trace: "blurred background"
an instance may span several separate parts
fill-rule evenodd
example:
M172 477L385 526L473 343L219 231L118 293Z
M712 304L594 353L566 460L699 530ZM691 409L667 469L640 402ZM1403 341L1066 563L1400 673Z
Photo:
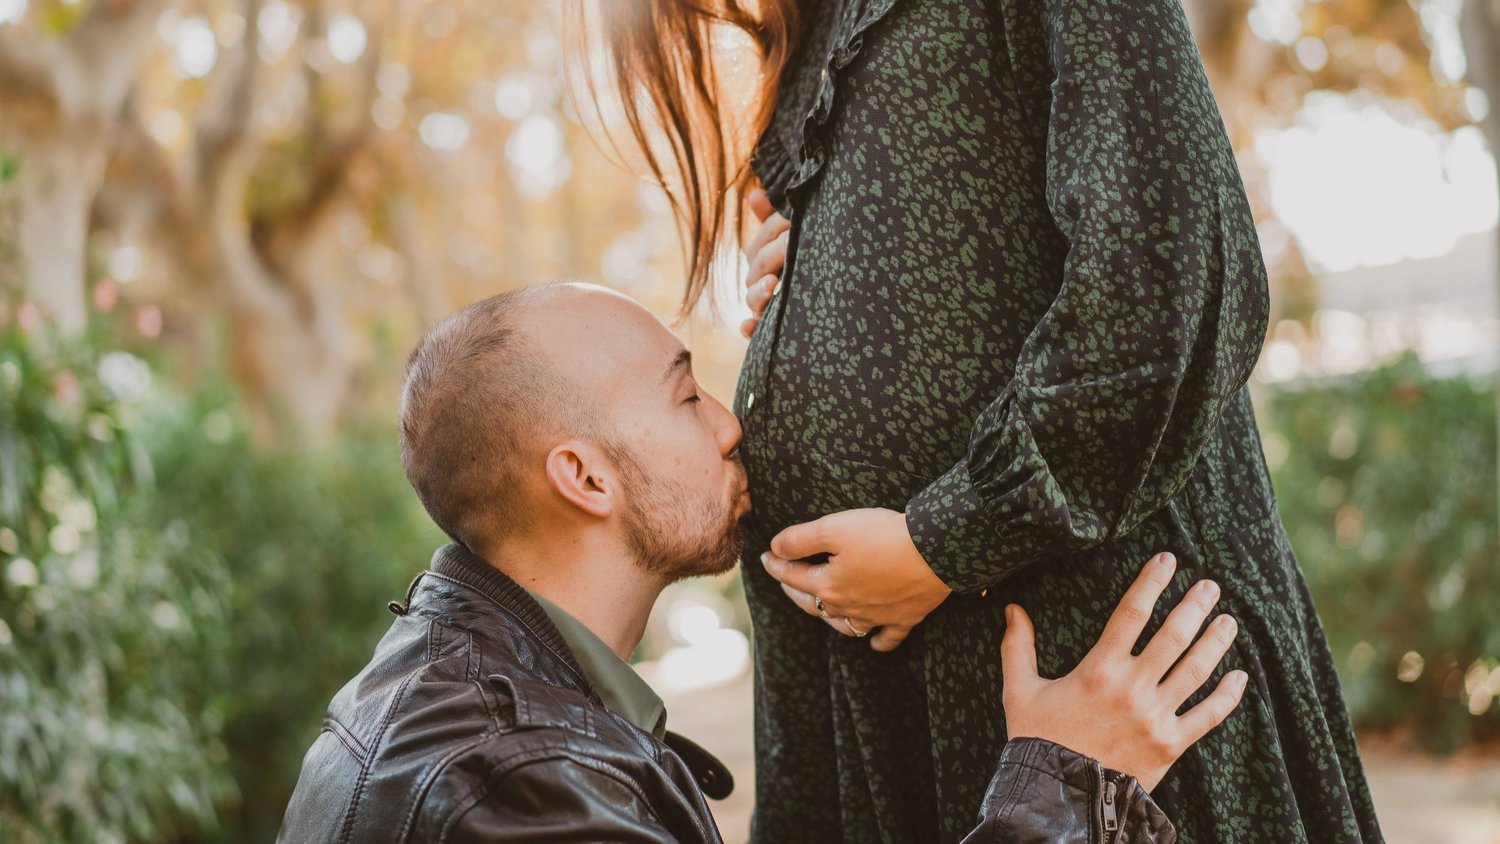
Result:
M683 272L678 233L664 194L596 139L569 100L558 0L0 0L0 840L8 842L271 841L328 697L364 663L390 619L385 610L442 541L403 481L395 439L396 392L405 356L422 331L452 309L499 291L567 276L597 281L636 296L666 318L676 310ZM1185 0L1259 223L1276 309L1252 387L1285 521L1330 636L1391 841L1500 842L1500 476L1496 460L1500 327L1500 240L1494 139L1500 136L1500 3L1495 0ZM741 789L717 808L728 840L743 840L750 807L748 643L736 578L679 585L664 598L639 655L641 671L667 695L674 728L701 740L738 769ZM707 388L729 398L742 352L737 252L718 268L718 314L706 307L681 326ZM758 60L743 37L725 32L726 64L753 78Z

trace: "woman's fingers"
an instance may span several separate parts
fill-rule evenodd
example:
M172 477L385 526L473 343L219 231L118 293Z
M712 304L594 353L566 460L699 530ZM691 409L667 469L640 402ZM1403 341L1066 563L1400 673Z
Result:
M1240 702L1248 680L1248 674L1242 670L1228 672L1209 696L1179 718L1177 724L1179 732L1178 744L1184 750L1223 722Z
M1105 656L1129 655L1151 615L1158 599L1169 583L1175 570L1175 556L1164 552L1152 558L1145 566L1110 617L1095 649Z
M764 312L779 281L778 277L774 275L766 275L759 278L748 290L746 301L755 317L759 318Z
M760 250L776 239L789 231L790 225L789 221L777 214L768 219L756 232L749 243L744 249L747 260L753 260Z
M1141 652L1139 667L1153 683L1158 683L1191 645L1217 602L1220 592L1219 587L1211 581L1204 580L1195 584L1172 611Z
M749 261L748 278L757 279L768 274L774 274L779 275L785 265L789 236L789 232L784 232L758 250Z
M1237 624L1232 616L1221 615L1214 619L1202 636L1194 643L1186 655L1170 672L1160 687L1160 692L1166 696L1174 711L1206 682L1230 648L1237 633Z
M911 626L897 625L886 625L881 627L877 633L870 639L870 647L879 652L890 652L899 646L908 636L912 630ZM868 629L866 625L860 629Z
M842 635L850 637L857 637L855 630L863 631L867 635L877 626L873 623L856 617L848 617L825 604L824 610L827 615L825 619L817 610L815 596L782 583L781 589L796 605L810 615L821 618ZM905 637L903 633L891 646L899 643L900 639ZM850 623L854 624L854 629L849 628Z
M817 599L814 594L782 582L781 587L784 593L796 604L808 614L820 617L826 614L828 618L834 619L843 618L846 614L830 603L825 601L823 607L823 613L819 613L817 607Z
M748 262L748 278L755 280L747 285L746 300L753 317L742 322L740 329L742 335L748 339L753 333L758 322L779 283L779 276L785 265L789 239L790 222L779 214L771 212L745 251ZM752 192L752 207L756 195Z

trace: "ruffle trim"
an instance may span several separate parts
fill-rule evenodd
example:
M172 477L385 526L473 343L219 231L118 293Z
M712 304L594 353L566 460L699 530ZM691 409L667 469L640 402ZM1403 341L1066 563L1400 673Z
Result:
M863 45L864 33L890 12L899 0L871 0L859 13L852 27L840 22L837 27L848 32L836 36L837 46L831 50L820 73L812 106L801 121L801 144L794 157L783 136L776 133L774 123L763 135L750 159L751 166L767 190L774 204L781 205L783 198L812 180L822 169L826 162L829 121L834 107L839 73L856 59Z

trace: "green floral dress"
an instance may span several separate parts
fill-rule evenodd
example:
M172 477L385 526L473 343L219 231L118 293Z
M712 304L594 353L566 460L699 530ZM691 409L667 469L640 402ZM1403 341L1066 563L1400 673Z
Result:
M735 400L757 510L748 529L744 576L755 628L757 803L752 835L757 842L956 842L972 824L1005 738L998 653L1006 602L1021 602L1037 622L1040 668L1056 677L1078 662L1146 558L1171 549L1181 561L1166 607L1200 577L1215 578L1241 633L1219 672L1244 667L1252 679L1237 712L1182 759L1154 794L1187 842L1333 842L1382 840L1326 641L1277 512L1245 384L1261 347L1267 320L1266 276L1241 177L1178 0L826 0L807 3L808 26L751 163L794 228L784 281L750 343ZM903 510L922 556L955 591L894 654L878 654L794 607L756 561L775 531L837 510L873 506Z

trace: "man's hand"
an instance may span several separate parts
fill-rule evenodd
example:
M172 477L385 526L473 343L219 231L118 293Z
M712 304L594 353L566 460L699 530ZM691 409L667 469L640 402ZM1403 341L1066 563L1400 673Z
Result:
M743 336L750 337L764 312L779 282L779 277L784 267L788 245L790 222L774 210L764 189L757 188L749 192L748 201L750 209L760 223L760 227L744 251L749 268L746 280L746 301L753 315L742 322L740 329Z
M834 629L847 636L861 636L879 627L870 644L877 651L892 651L952 590L932 572L911 541L903 512L875 508L844 511L787 528L771 540L771 551L761 557L768 572L781 583L786 594L808 613L822 616ZM793 561L827 553L827 563L812 564ZM820 598L823 612L817 611Z
M1243 670L1230 671L1208 697L1179 717L1177 710L1204 684L1227 651L1237 632L1233 617L1220 614L1194 644L1194 638L1217 601L1220 590L1212 581L1200 581L1190 590L1137 657L1131 652L1175 568L1175 558L1165 552L1150 560L1107 623L1101 638L1071 673L1054 681L1037 676L1033 626L1023 608L1013 604L1006 608L1007 628L1002 644L1005 714L1009 736L1042 738L1098 760L1104 766L1133 776L1150 792L1186 749L1222 722L1238 704L1249 678Z

